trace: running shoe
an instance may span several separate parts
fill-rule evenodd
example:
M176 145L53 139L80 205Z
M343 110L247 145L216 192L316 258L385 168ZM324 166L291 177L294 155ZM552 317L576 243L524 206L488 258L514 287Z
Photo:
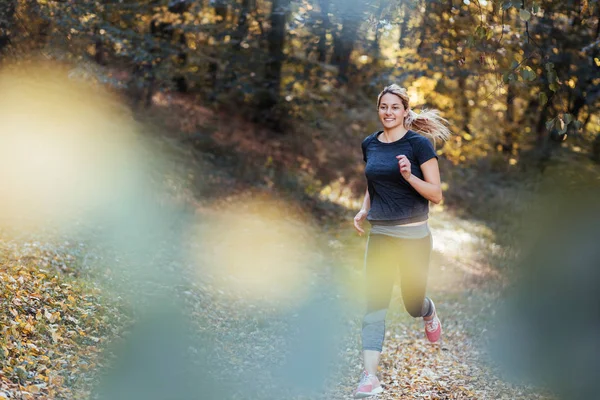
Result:
M430 299L432 306L434 310L433 313L433 317L431 320L427 321L424 320L425 326L425 332L428 340L432 343L438 341L441 335L442 331L442 326L437 314L435 306L432 300Z
M354 398L364 398L376 395L382 393L383 389L377 377L368 373L367 371L363 371L359 385L354 394Z

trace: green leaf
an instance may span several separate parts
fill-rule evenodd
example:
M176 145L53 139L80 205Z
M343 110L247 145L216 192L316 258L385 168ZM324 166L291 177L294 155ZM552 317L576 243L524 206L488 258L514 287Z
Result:
M549 89L554 92L555 92L559 89L559 85L556 83L552 83L549 85Z
M582 126L583 125L581 121L577 120L573 121L573 126L574 126L576 130L580 130Z
M509 83L510 79L509 81L509 75L511 75L511 73L507 71L503 75L503 81L505 84Z
M573 115L569 113L565 113L563 117L566 125L567 124L571 123L574 119L574 117Z
M549 131L551 131L555 123L555 120L557 119L550 119L552 120L548 120L545 125L546 125L546 129Z
M547 104L548 100L548 97L546 93L544 92L540 92L539 96L539 100L541 104L542 105L543 105Z
M530 81L534 81L533 80L537 79L537 75L534 70L529 70L529 73Z
M533 12L534 14L538 14L540 11L540 5L538 3L534 3L533 6Z
M511 8L513 5L511 1L506 1L502 6L503 10L507 10Z
M548 74L548 80L551 84L553 83L557 83L557 75L555 71L549 71Z
M529 67L526 67L521 70L521 75L524 81L532 81L536 79L537 77L536 73Z
M524 9L521 9L519 13L520 17L523 21L529 21L531 18L531 13L528 11Z
M519 64L516 60L513 60L511 64L511 69L513 69L513 70L517 68Z
M554 70L554 63L549 62L545 64L546 70L550 72L550 71Z
M478 26L475 32L475 36L480 39L482 39L486 34L486 29L485 27L480 25L481 26Z

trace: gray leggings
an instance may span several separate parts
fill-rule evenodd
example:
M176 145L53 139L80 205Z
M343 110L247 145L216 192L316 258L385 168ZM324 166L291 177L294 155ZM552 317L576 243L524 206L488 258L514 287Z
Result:
M407 312L414 317L430 316L433 311L430 300L425 297L427 282L432 241L431 235L416 239L409 239L371 233L368 240L365 260L367 311L363 319L362 336L362 344L363 350L369 350L382 351L385 332L385 318L398 272L400 276L402 297Z

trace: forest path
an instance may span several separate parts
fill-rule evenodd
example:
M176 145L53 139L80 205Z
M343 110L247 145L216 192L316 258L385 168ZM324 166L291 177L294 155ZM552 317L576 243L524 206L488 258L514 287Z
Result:
M494 233L485 225L461 219L445 211L433 212L429 222L433 236L434 247L429 276L428 294L435 302L443 327L442 339L433 345L427 341L422 320L412 318L403 307L399 288L396 284L386 321L386 338L380 364L379 377L384 388L384 393L372 398L388 400L409 399L551 399L549 395L533 388L514 385L502 379L490 361L489 348L489 335L500 300L502 288L505 284L504 278L492 264L494 257L501 257L502 250L494 241ZM344 399L350 399L360 372L360 351L354 353L356 376L343 383Z

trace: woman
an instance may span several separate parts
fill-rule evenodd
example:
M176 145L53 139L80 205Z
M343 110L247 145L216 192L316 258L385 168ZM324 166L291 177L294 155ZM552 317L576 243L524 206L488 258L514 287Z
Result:
M354 394L356 398L370 397L383 391L376 375L385 333L385 318L396 276L400 272L402 297L406 309L411 316L424 319L426 336L430 342L438 341L442 329L433 301L425 296L432 240L427 222L429 201L438 204L443 200L437 156L429 138L446 140L450 134L444 120L435 109L417 114L410 109L409 98L405 89L395 85L387 86L380 94L377 102L379 117L384 129L366 137L362 143L363 158L366 163L365 172L368 184L362 207L354 219L354 226L361 236L364 232L363 223L366 218L372 226L368 240L365 259L367 306L367 312L363 319L362 338L364 370L358 387Z

